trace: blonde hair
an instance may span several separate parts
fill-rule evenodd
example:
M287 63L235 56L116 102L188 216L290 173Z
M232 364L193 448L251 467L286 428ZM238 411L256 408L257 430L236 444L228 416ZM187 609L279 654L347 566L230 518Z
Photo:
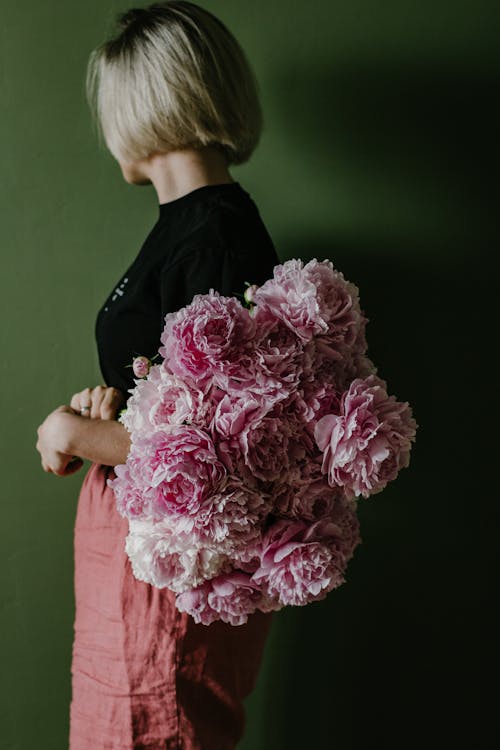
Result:
M150 153L212 145L222 149L229 164L241 164L248 160L259 141L262 129L262 116L256 80L242 48L225 25L209 12L192 3L179 0L152 4L145 8L134 8L118 15L119 34L92 51L89 58L85 83L87 97L98 132L115 159L126 162L147 157Z

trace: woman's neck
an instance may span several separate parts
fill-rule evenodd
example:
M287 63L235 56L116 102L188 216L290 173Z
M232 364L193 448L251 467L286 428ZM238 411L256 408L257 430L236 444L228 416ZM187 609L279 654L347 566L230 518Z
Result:
M144 159L127 163L120 163L123 175L127 182L140 185L153 184L157 194L159 204L163 204L181 197L197 188L213 184L231 183L235 181L229 173L225 156L219 149L212 147L207 147L200 149L188 149L172 151L167 153L155 153Z

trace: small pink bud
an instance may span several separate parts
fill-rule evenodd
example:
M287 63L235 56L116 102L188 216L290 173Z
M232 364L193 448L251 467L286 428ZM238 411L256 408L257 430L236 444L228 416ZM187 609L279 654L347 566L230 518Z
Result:
M247 288L244 293L244 298L247 303L252 303L254 299L254 295L259 286L255 285L255 284L248 287Z
M152 362L146 357L141 355L133 359L133 371L136 378L144 378L148 375Z

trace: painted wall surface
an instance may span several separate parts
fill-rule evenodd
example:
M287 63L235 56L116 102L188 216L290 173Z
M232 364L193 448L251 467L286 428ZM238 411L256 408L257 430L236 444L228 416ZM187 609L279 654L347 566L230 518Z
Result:
M394 395L411 403L420 427L410 466L385 492L360 504L363 541L348 569L347 582L320 604L276 614L258 686L248 702L248 730L240 750L466 748L493 747L493 693L485 687L494 636L487 611L493 594L494 505L488 474L489 405L497 384L492 337L485 332L495 299L488 257L497 251L498 120L493 107L499 93L498 13L494 2L328 0L208 0L200 4L219 15L240 40L254 66L260 85L266 122L262 143L249 164L232 171L257 203L282 258L329 258L358 287L367 317L370 352ZM85 387L102 383L94 339L94 317L119 273L132 261L157 216L155 189L126 185L112 156L98 148L84 96L84 72L89 52L107 35L116 12L129 6L110 0L29 0L16 4L0 0L0 71L1 415L0 632L1 636L0 747L4 750L56 750L67 747L71 647L74 606L72 535L78 492L89 464L71 478L44 474L35 448L37 427L49 412Z

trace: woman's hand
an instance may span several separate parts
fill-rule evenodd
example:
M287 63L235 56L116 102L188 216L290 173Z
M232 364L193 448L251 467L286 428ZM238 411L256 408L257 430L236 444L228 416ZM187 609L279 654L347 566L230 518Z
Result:
M44 471L55 474L59 476L66 476L74 473L83 466L83 459L63 451L65 437L61 429L60 413L65 411L75 416L75 411L70 407L66 405L62 405L49 414L41 425L37 428L38 439L36 444L36 448L39 452L41 456L41 461Z
M75 412L85 417L89 417L93 419L115 419L118 412L126 400L125 394L118 388L99 385L92 389L88 388L74 394L70 401L70 405Z
M87 388L73 395L70 405L62 405L49 414L37 430L38 436L36 448L41 455L41 461L44 471L53 473L59 476L66 476L75 472L83 466L83 459L68 452L67 447L73 440L76 425L73 420L75 416L80 417L101 420L115 420L117 413L126 400L124 393L117 388L98 385L94 389ZM61 412L72 414L72 419L61 417Z

